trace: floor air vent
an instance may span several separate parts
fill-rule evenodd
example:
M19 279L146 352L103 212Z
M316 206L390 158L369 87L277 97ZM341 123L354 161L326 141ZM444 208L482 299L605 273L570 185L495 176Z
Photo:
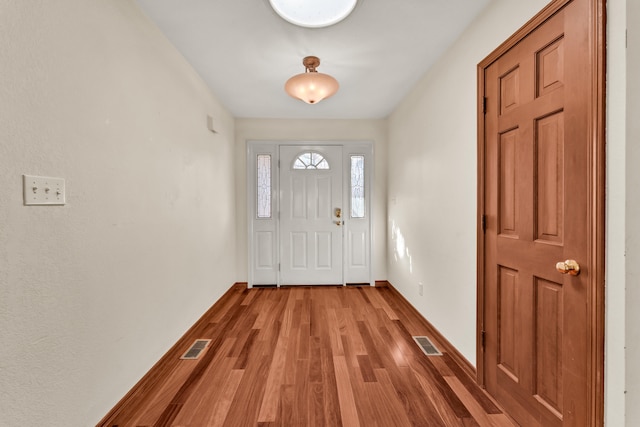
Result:
M442 354L429 339L428 337L424 336L414 336L413 338L423 352L428 356L442 356Z
M197 339L192 345L184 354L180 359L193 360L198 359L203 350L206 348L211 341L210 339Z

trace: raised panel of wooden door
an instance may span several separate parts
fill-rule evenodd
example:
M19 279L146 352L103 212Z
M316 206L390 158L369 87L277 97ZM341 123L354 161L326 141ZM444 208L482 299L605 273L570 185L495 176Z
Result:
M498 328L497 359L498 367L515 382L519 383L518 353L521 349L519 320L518 313L520 303L519 293L518 272L514 270L500 266L499 268L498 291Z
M535 384L534 397L560 419L564 411L563 400L563 371L562 367L563 355L563 315L564 311L563 290L562 284L552 282L535 277L535 310L534 315L536 331Z
M537 67L537 77L536 82L537 92L537 96L543 96L552 91L563 84L564 78L564 48L563 37L560 38L538 52L536 61Z
M562 110L536 121L534 140L535 144L536 164L536 192L535 196L536 206L536 236L539 241L561 243L563 238L564 208L564 114Z
M519 193L517 187L518 180L517 179L517 159L516 154L518 146L517 145L518 129L513 129L500 134L499 147L499 208L499 214L498 221L500 225L500 234L503 236L517 237L517 221L518 199Z
M592 43L596 0L570 0L557 2L556 8L500 53L481 65L486 110L482 122L482 172L481 205L486 217L486 231L481 237L481 310L485 345L481 358L483 381L487 389L516 421L526 427L569 426L580 427L595 423L590 403L596 391L590 389L594 377L592 329L594 293L589 289L596 257L592 243L596 231L591 216L595 209L593 180L595 143L588 129L592 119L594 70ZM561 275L555 263L574 258L581 266L580 275Z
M516 66L514 69L510 70L500 77L500 93L499 102L501 110L501 115L505 114L511 111L519 105L520 92L519 73L519 67Z

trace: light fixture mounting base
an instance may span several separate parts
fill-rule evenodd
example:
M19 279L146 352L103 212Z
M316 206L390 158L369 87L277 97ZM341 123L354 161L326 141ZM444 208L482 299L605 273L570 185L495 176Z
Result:
M320 60L318 57L314 56L308 56L304 58L302 62L306 69L312 72L315 72L317 67L320 65Z

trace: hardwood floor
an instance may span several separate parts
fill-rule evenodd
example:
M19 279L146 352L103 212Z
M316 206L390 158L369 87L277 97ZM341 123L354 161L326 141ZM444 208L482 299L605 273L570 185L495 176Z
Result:
M198 426L381 426L453 426L458 427L481 426L505 427L513 425L469 376L465 366L460 366L447 351L441 356L426 357L412 339L412 335L428 335L442 351L442 346L429 331L428 325L399 294L389 287L311 287L248 289L243 285L234 285L101 422L98 426ZM179 360L195 339L212 339L211 343L198 360Z

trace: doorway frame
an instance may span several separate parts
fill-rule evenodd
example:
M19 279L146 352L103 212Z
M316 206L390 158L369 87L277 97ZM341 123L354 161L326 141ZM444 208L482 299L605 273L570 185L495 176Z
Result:
M593 32L589 41L592 55L592 72L590 109L591 113L587 124L590 136L589 177L589 199L591 210L588 214L590 223L589 250L590 261L593 269L590 275L589 287L590 291L588 312L590 318L589 333L589 390L588 395L590 412L588 418L590 427L601 426L604 422L604 394L605 290L605 186L606 160L605 156L606 92L606 0L555 0L549 4L478 64L477 71L477 158L478 162L477 193L477 290L476 367L478 385L485 386L484 324L485 314L485 285L484 281L485 241L484 229L485 225L485 142L484 107L485 69L550 17L572 1L590 1Z
M259 153L271 154L273 164L271 176L272 188L271 198L275 217L275 258L274 263L276 267L280 265L280 221L278 215L280 208L280 146L341 146L343 150L343 211L346 216L349 211L350 180L347 172L351 155L365 154L365 211L368 218L367 231L369 235L369 245L366 256L366 267L368 280L360 282L375 287L375 281L373 277L373 250L375 243L373 230L374 222L373 202L375 195L375 157L374 142L370 140L329 140L325 141L311 140L246 140L246 149L247 241L247 287L252 288L255 283L254 267L255 261L254 243L254 224L256 209L256 197L255 187L256 171L252 169L253 160L252 156ZM343 264L342 284L347 286L347 258L349 221L348 216L343 228L342 260ZM281 287L281 272L277 271L274 285Z

